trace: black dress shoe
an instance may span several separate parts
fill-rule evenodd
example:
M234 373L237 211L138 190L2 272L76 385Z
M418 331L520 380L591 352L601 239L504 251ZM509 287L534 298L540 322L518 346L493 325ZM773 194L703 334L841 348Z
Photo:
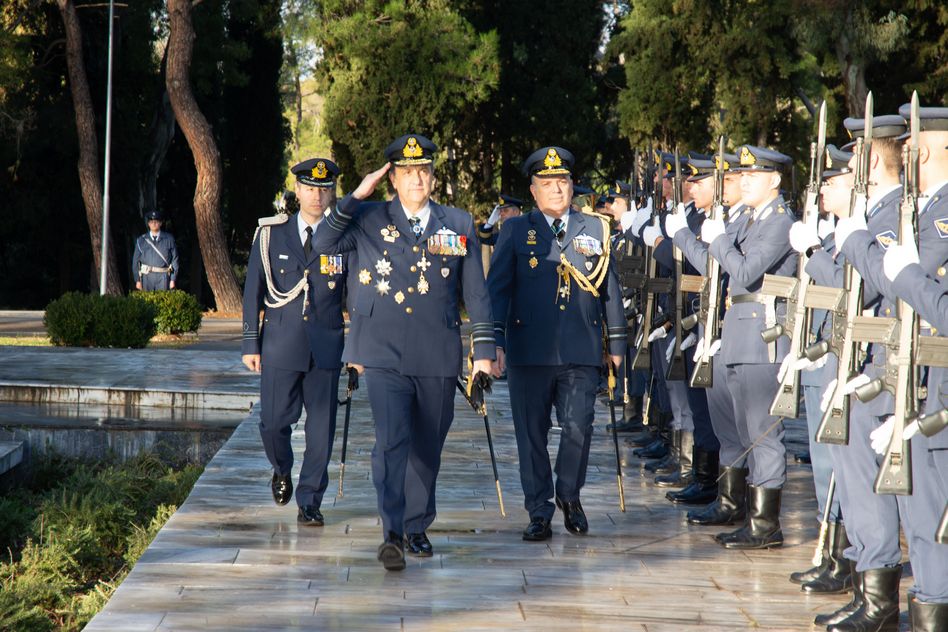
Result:
M271 489L274 501L279 505L286 505L292 497L293 493L293 484L290 475L279 475L274 473L271 480Z
M550 520L542 517L532 517L528 526L523 530L522 539L526 541L543 541L552 538L552 530L550 524Z
M578 535L582 535L588 533L588 522L579 499L573 501L563 502L558 496L555 499L556 506L564 513L564 525L569 532Z
M386 570L399 571L404 569L406 565L403 547L403 537L393 532L389 532L388 536L378 549L377 558Z
M406 549L409 554L421 557L429 557L433 556L433 548L429 540L424 532L413 534L406 534L405 541Z
M299 508L297 522L302 525L309 526L324 526L324 518L320 511L319 507L312 505L307 505Z

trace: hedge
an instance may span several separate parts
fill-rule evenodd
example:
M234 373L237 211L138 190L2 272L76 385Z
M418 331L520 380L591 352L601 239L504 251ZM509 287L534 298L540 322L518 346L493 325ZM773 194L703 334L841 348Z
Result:
M156 307L155 323L157 332L163 334L178 334L188 332L196 332L201 325L202 317L202 310L196 298L191 294L178 289L161 291L137 292L132 295Z
M44 323L51 341L54 345L129 348L143 348L155 333L156 310L154 306L135 297L93 295L76 292L70 292L53 301L45 308Z

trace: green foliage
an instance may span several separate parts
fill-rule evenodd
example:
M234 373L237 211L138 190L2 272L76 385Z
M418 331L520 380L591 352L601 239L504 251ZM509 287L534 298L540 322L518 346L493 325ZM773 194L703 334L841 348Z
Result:
M66 461L54 458L39 464L25 486L16 490L8 504L0 504L0 511L12 508L17 514L36 517L28 521L20 520L21 534L6 539L10 558L0 565L0 630L79 630L99 611L163 525L185 499L202 469L194 466L174 469L154 456L145 454L123 464Z
M155 332L156 310L152 305L135 297L90 295L77 292L70 292L51 302L46 308L44 322L52 343L59 346L82 346L128 348L143 348Z
M200 305L192 294L176 289L171 290L147 292L138 292L133 295L153 306L155 310L154 322L157 332L163 334L178 334L186 332L196 332L201 325L202 317L202 310Z

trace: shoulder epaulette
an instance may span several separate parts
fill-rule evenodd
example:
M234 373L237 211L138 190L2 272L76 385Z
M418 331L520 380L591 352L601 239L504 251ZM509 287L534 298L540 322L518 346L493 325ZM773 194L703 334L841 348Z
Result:
M611 221L612 218L603 214L595 212L591 210L587 211L588 210L582 210L581 212L586 215L592 216L607 221Z
M258 222L258 226L261 227L277 225L283 224L287 222L289 218L289 215L282 213L276 214L276 215L259 218Z

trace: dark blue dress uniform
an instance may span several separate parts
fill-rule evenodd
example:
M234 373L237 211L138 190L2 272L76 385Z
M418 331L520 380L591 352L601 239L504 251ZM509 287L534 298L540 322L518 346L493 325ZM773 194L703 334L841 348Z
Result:
M156 235L152 235L150 231L137 238L132 263L132 275L134 280L142 284L142 291L153 291L168 290L172 281L176 281L179 270L179 260L174 237L166 231L161 231ZM163 219L160 213L153 211L147 214L146 221Z
M505 222L494 251L487 281L494 312L497 346L505 349L511 402L526 509L532 520L540 518L550 521L554 512L553 495L561 503L578 502L585 478L600 368L603 361L603 331L607 331L610 355L623 355L626 349L626 326L618 278L611 259L602 260L608 248L609 226L606 218L569 209L565 229L558 239L545 215L537 210ZM568 174L573 156L559 147L542 148L527 161L526 170L533 176ZM557 480L554 486L547 447L551 411L554 405L562 431L556 465ZM594 294L573 275L597 275Z
M500 226L493 224L485 223L478 224L477 229L477 235L482 245L494 246L497 240ZM501 209L507 207L514 207L521 211L524 205L523 201L518 198L509 195L501 194L499 197L496 208Z
M344 331L342 304L345 288L346 262L343 256L330 256L314 247L306 254L302 239L306 223L297 215L263 219L251 249L243 300L243 354L261 354L261 387L260 432L265 452L277 476L288 477L295 462L290 440L293 424L299 421L302 409L306 410L305 432L306 446L296 492L298 506L319 508L328 483L327 469L333 444ZM299 164L292 169L299 181L310 186L334 186L338 168L328 160L314 159ZM325 221L316 224L316 234L325 229ZM264 312L262 326L258 328L260 310Z
M317 248L335 252L357 252L359 285L349 290L353 294L350 331L344 355L347 362L364 365L367 389L376 427L376 443L372 454L373 472L384 536L389 540L424 532L436 517L435 488L442 448L453 418L456 381L462 367L460 296L472 323L474 360L495 358L490 307L473 219L463 210L429 202L430 215L423 233L416 236L397 197L389 202L362 202L350 195L342 199L317 235ZM393 164L431 164L434 144L420 135L408 135L394 141L385 154Z

